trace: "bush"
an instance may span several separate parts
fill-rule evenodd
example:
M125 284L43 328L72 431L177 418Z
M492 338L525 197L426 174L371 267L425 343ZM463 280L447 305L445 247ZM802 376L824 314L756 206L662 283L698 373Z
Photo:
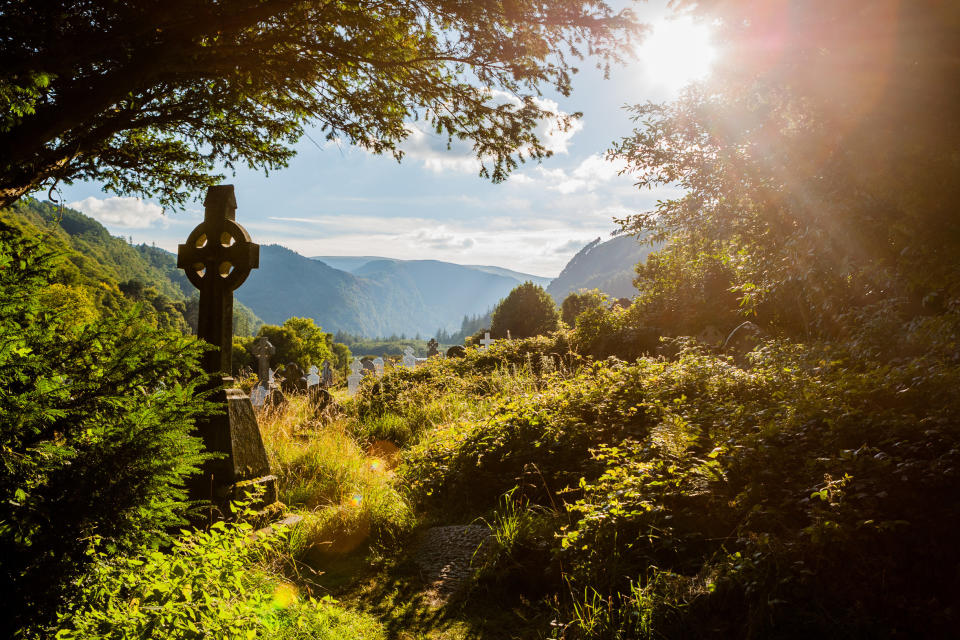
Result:
M152 327L130 312L78 325L65 309L51 310L40 304L55 260L37 241L24 238L8 227L0 227L0 444L4 452L0 472L0 557L3 561L0 601L0 629L7 630L50 616L71 580L81 573L87 563L91 539L100 538L105 547L121 549L165 539L165 530L182 522L187 505L184 481L205 458L200 440L191 436L194 421L208 406L194 394L201 377L198 361L203 348L193 339Z
M600 306L586 309L577 316L576 325L571 337L573 348L578 354L600 360L612 356L628 361L633 361L640 357L655 354L659 346L660 330L646 326L640 312L640 307L635 304L628 308L617 306L611 309Z
M185 532L166 553L142 548L139 553L120 557L101 551L92 552L94 571L77 585L80 593L75 602L61 612L55 626L35 634L35 638L55 636L61 640L145 638L149 637L169 639L208 638L238 639L261 638L279 639L296 638L326 640L380 640L385 636L376 622L361 615L346 612L328 597L320 601L300 596L295 586L264 570L251 567L283 541L282 533L251 539L249 525L218 522L208 531Z
M582 290L579 292L569 294L563 301L561 305L561 318L566 325L570 327L574 326L576 322L576 318L583 312L589 309L594 309L606 306L607 296L597 289L592 290Z

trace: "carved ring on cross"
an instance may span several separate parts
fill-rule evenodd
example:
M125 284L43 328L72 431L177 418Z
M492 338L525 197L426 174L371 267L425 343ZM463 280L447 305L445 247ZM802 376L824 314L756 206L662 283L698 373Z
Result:
M238 288L249 275L252 269L257 267L259 246L251 242L249 234L241 225L230 219L217 220L220 229L211 229L211 224L206 221L202 222L192 231L183 247L184 253L181 259L186 266L185 273L190 282L199 289L211 282L212 278L221 278L230 291ZM215 237L217 241L211 241L211 236Z

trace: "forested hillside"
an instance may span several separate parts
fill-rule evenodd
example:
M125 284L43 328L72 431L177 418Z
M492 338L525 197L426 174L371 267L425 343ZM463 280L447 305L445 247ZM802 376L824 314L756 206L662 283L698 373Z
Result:
M145 302L152 309L163 326L177 327L186 332L195 332L198 301L197 291L176 266L176 257L168 251L149 245L132 245L122 238L112 236L99 222L71 208L27 198L1 213L2 220L21 229L25 234L44 238L44 242L64 253L66 260L58 268L60 281L57 295L64 296L63 305L80 305L78 313L96 313L96 308L117 310L125 303ZM252 335L263 322L241 303L234 306L234 330L236 335Z
M636 265L644 260L655 249L631 235L614 238L605 242L598 238L581 249L568 263L557 278L553 279L545 289L553 296L559 305L568 294L584 289L597 289L614 298L631 298L638 294L633 282L636 277Z
M458 329L464 314L484 314L518 283L514 277L439 261L406 261L379 259L348 259L344 266L353 266L353 273L331 267L321 260L307 258L278 245L261 246L260 268L252 273L242 288L237 291L237 298L252 309L267 322L279 323L291 316L312 317L323 327L371 337L396 335L417 336L433 336L439 328L448 331Z

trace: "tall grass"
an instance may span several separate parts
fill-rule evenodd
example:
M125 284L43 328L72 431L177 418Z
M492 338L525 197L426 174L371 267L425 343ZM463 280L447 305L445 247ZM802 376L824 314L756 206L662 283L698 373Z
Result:
M413 513L407 501L394 486L391 460L381 450L373 448L365 450L348 430L343 418L324 424L312 418L309 403L305 397L293 397L287 401L259 411L258 419L273 472L277 476L280 499L305 517L290 537L294 554L347 552L369 546L391 546L414 525Z

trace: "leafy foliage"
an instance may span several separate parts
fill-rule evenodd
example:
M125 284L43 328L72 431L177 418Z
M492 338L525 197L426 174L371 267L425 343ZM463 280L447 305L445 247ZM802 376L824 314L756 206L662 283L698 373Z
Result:
M655 210L621 221L629 232L650 231L655 239L671 241L658 261L642 270L637 286L655 296L658 315L679 313L688 299L715 300L725 316L740 309L755 316L760 325L791 335L842 336L846 314L885 300L900 299L923 313L938 313L956 302L960 232L952 212L958 197L954 154L960 130L954 115L960 100L956 79L960 75L955 34L960 15L946 4L930 10L860 0L846 3L817 2L795 12L783 5L762 10L751 2L681 2L696 16L717 24L724 51L708 83L691 87L674 103L637 105L631 109L638 128L613 150L636 173L639 187L677 183L686 194L660 202Z
M607 297L598 289L592 289L568 294L561 304L561 318L566 325L571 327L575 325L577 317L586 310L598 308L606 305Z
M262 560L283 542L286 531L250 540L249 524L217 522L209 531L184 532L167 552L140 548L138 553L119 557L99 550L92 551L94 571L77 585L80 592L74 603L62 611L55 627L43 630L63 640L131 638L138 637L247 639L251 638L380 640L383 635L376 622L340 609L329 595L320 601L300 596L296 587L279 576L251 569L251 565Z
M90 542L96 536L112 549L163 540L165 530L181 522L186 508L184 480L205 458L200 441L190 435L195 418L209 408L195 392L201 377L198 361L203 347L178 332L157 329L130 311L80 323L69 308L44 306L57 258L38 242L5 225L0 228L0 443L4 451L0 482L0 554L4 558L2 588L3 625L49 614L68 583L85 566Z
M501 181L519 161L551 154L534 132L542 118L558 117L537 97L540 86L549 84L564 95L570 92L571 61L587 52L606 62L617 61L637 28L629 12L615 13L604 3L569 0L549 4L519 1L506 6L455 2L391 0L373 5L343 3L238 1L227 6L210 0L173 6L100 4L53 9L5 3L0 26L4 70L0 80L0 101L7 106L0 121L0 146L6 150L0 169L0 206L6 206L48 179L93 179L120 193L155 193L164 205L181 205L189 195L221 181L220 166L282 167L294 153L292 146L311 122L325 128L328 139L343 139L377 153L389 152L401 159L400 143L411 133L409 120L418 120L449 139L469 140L484 165L482 174Z
M528 281L513 289L507 296L497 304L493 311L490 328L491 335L495 338L506 338L509 330L512 337L525 338L548 333L557 329L560 317L553 300L542 287Z
M320 366L324 360L329 360L334 367L342 369L348 364L345 360L349 358L349 351L344 355L342 350L334 352L333 334L323 332L322 327L316 326L312 318L293 317L286 320L282 326L262 325L255 337L234 339L234 368L238 370L245 367L256 368L256 360L251 350L256 337L265 337L272 343L277 351L271 359L275 364L285 365L293 362L305 372L312 365Z

